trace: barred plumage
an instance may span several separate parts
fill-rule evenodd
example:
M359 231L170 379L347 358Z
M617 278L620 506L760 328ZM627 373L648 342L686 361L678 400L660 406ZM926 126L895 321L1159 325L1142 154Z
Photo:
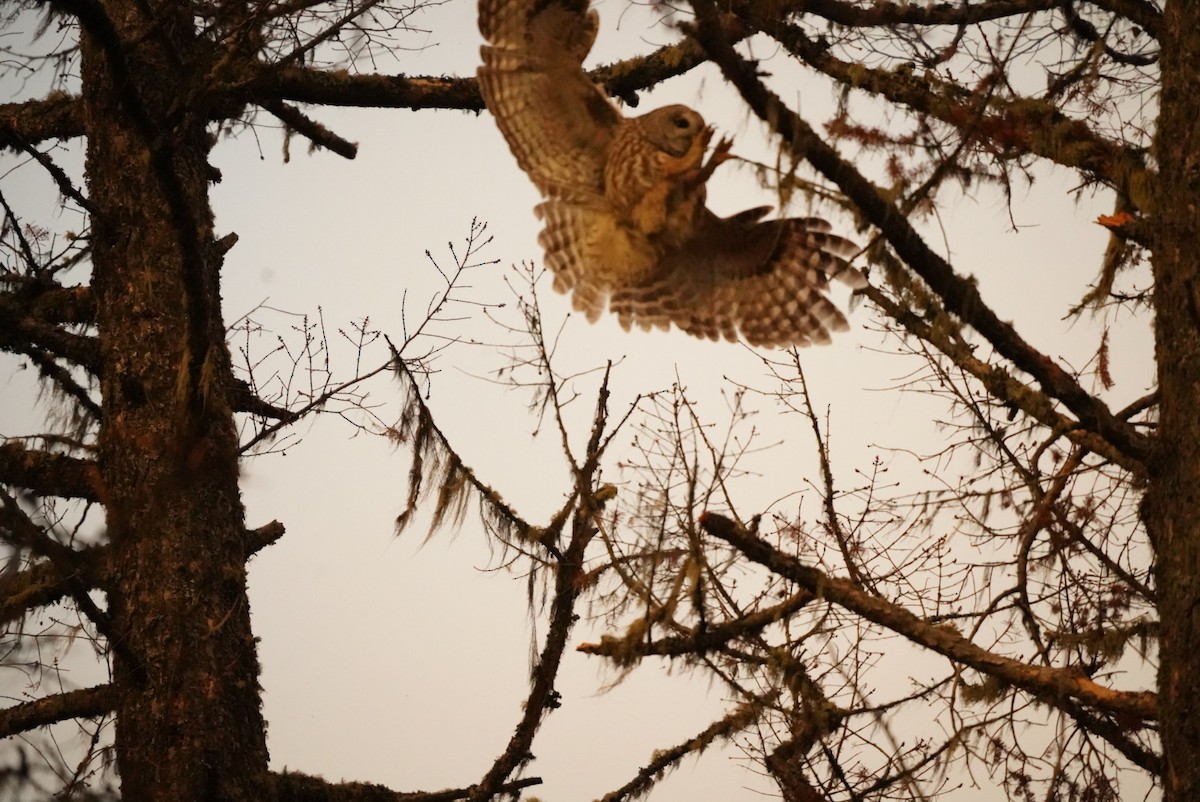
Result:
M581 69L598 31L598 17L585 0L479 0L479 27L486 40L479 77L483 97L518 162L546 199L535 210L545 225L539 238L558 291L571 292L574 306L594 321L608 307L624 327L667 328L672 324L697 337L736 339L739 335L753 345L782 346L829 342L829 332L848 328L845 318L824 293L832 277L859 288L865 279L848 261L857 249L818 218L762 220L770 208L751 209L728 218L717 217L705 207L705 182L728 156L729 140L722 140L704 160L713 133L698 113L684 106L671 106L626 119Z

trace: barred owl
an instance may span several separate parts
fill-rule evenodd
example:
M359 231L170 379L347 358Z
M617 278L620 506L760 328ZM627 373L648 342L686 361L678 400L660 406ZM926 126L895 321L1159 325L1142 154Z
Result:
M571 293L573 305L594 322L607 306L624 327L667 328L672 324L693 336L736 340L739 334L752 345L783 346L829 342L829 331L847 329L846 319L824 294L831 276L855 287L863 286L863 276L846 262L856 249L819 218L762 220L771 207L759 207L724 219L706 209L706 183L717 166L729 158L730 140L721 139L704 159L714 133L695 110L677 104L627 119L581 69L598 31L598 16L585 0L479 0L479 28L486 41L478 74L482 95L518 162L545 199L534 210L545 226L539 238L557 290Z

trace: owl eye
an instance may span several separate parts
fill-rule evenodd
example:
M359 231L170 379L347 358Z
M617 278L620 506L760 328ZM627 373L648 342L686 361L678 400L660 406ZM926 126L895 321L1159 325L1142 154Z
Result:
M685 116L678 116L674 118L673 122L676 128L682 130L690 128L690 122Z

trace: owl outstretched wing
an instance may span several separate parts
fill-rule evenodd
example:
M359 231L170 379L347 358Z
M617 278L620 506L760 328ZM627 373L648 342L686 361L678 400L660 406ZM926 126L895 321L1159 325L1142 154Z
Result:
M479 27L487 41L478 75L483 96L518 163L546 199L535 210L545 225L539 238L558 291L571 292L573 304L593 321L609 308L625 328L678 328L697 337L735 340L739 335L753 345L780 346L829 342L829 332L848 328L845 318L825 294L831 278L859 288L865 280L849 263L856 247L830 232L828 223L815 218L763 220L768 207L754 209L721 219L705 207L706 183L716 166L728 159L729 141L723 140L704 163L712 130L694 110L672 105L635 118L625 118L581 69L598 31L598 17L585 0L479 0Z
M832 279L857 289L866 285L862 274L848 262L859 250L853 243L831 233L829 223L818 218L794 218L760 221L771 207L759 207L728 218L720 218L707 211L704 224L697 226L694 236L680 248L662 256L656 280L615 291L610 304L624 327L667 328L670 323L693 336L734 341L740 336L754 346L803 346L830 342L830 332L848 329L846 318L825 294Z
M588 10L588 0L479 0L479 29L488 43L481 50L483 64L477 72L482 95L519 164L544 196L586 192L602 193L604 164L609 143L622 117L600 89L588 79L581 66L591 48L598 29L598 14Z

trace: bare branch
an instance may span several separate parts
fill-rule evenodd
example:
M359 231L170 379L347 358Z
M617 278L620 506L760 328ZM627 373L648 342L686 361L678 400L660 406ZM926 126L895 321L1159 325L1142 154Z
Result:
M898 213L882 192L817 136L815 132L759 80L754 66L736 53L721 33L712 0L694 0L698 20L697 37L754 112L772 127L797 157L805 158L821 173L834 182L882 234L908 266L922 278L942 300L947 309L984 336L1001 355L1038 380L1047 393L1063 402L1079 419L1081 424L1099 434L1130 459L1144 463L1150 447L1143 435L1113 415L1103 402L1090 394L1053 361L1027 343L1010 324L1000 320L982 298L975 284L958 275L951 265L930 248L905 217Z
M308 117L291 105L276 100L264 100L263 107L293 130L307 138L315 145L331 151L347 159L354 159L357 154L357 145L346 140Z
M469 798L473 802L484 802L494 797L504 780L529 760L532 741L546 714L559 705L559 695L554 686L571 628L578 617L575 611L577 601L586 589L583 581L583 563L587 547L597 531L596 518L603 503L594 489L599 453L607 419L608 377L607 371L598 393L596 411L585 459L576 479L578 499L568 545L558 565L554 583L554 592L550 607L550 623L544 646L532 669L530 691L524 704L523 713L505 750L496 760Z
M1134 201L1138 207L1150 206L1145 189L1152 183L1153 171L1147 167L1145 151L1105 137L1093 130L1085 120L1071 118L1050 101L1031 98L1003 99L990 95L991 81L972 91L956 83L942 80L935 73L874 68L836 58L826 46L812 40L802 28L765 17L753 6L758 15L747 18L778 41L799 59L843 85L874 94L960 129L964 139L982 141L1004 154L1034 154L1100 179Z
M1147 721L1157 718L1157 695L1152 692L1123 692L1102 686L1077 671L1031 665L990 652L967 640L953 627L926 623L907 610L883 599L865 593L849 581L831 577L776 549L720 515L705 513L699 521L706 531L734 546L748 558L816 594L949 659L1022 689L1051 704L1063 697L1072 698L1102 710Z
M320 777L289 771L270 774L270 783L276 802L452 802L468 798L474 787L454 789L432 792L399 792L381 785L357 782L345 782L333 783ZM522 789L542 784L541 777L521 778L505 784L499 790L499 794L515 794Z
M116 704L116 688L111 685L102 685L94 687L66 692L0 709L0 739L71 718L95 718L112 712Z
M753 703L746 703L739 706L692 737L675 746L655 751L650 761L638 771L634 778L619 788L604 795L599 802L624 802L644 796L661 780L670 769L676 768L686 756L699 754L718 741L731 739L734 735L752 725L761 715L761 706Z

